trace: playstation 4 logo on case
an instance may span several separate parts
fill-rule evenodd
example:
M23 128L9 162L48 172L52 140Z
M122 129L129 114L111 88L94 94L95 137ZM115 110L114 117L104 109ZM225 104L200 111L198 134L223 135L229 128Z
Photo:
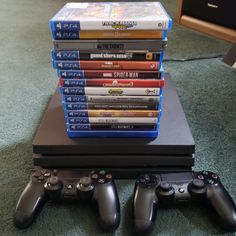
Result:
M56 35L56 36L61 38L62 37L61 32L57 32Z
M57 57L61 58L61 53L59 51L57 54Z
M56 28L57 28L61 29L62 27L61 28L61 23L57 23L59 24L56 24Z

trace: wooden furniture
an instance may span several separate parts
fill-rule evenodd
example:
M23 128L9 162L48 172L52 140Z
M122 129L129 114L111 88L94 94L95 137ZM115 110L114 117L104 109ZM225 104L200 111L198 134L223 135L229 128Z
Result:
M210 35L227 41L232 43L236 43L236 30L222 26L215 24L186 15L184 15L182 14L182 10L183 0L179 0L179 8L177 18L177 23L184 26L188 27L201 32L206 33Z

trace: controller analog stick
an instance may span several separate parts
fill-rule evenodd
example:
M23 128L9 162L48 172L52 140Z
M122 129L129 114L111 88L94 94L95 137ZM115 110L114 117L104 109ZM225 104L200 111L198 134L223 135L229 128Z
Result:
M91 178L88 177L84 177L80 179L80 185L84 186L82 187L87 187L91 185Z
M193 188L200 189L204 188L205 186L204 182L202 180L198 179L194 179L191 184Z
M93 186L92 181L90 177L82 177L79 181L79 182L76 187L77 189L77 193L79 198L84 201L87 201L91 199L94 191L94 184Z
M52 177L50 177L47 181L47 185L50 186L55 186L60 183L59 182L59 181L58 177L54 176Z
M167 182L162 182L159 187L161 191L166 192L170 191L172 189L170 184Z
M44 186L46 194L49 196L50 196L50 198L55 200L60 198L62 187L63 189L63 185L62 183L57 176L53 176L49 178L48 177L47 181Z
M201 200L206 197L206 188L205 184L202 180L198 179L193 179L192 182L189 183L188 188L189 193L191 194L194 199L198 201L199 200Z

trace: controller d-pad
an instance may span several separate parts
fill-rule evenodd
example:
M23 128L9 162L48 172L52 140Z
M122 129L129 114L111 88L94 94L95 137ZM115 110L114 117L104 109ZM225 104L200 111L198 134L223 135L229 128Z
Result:
M37 171L33 172L32 176L32 180L36 182L40 182L44 181L44 177L41 173L40 171Z
M37 177L37 180L41 182L42 181L44 180L44 177L41 175Z
M41 174L39 171L35 171L37 172L34 172L32 176L37 178L42 175Z
M44 177L50 177L51 175L51 173L50 172L46 172L42 175L44 175Z

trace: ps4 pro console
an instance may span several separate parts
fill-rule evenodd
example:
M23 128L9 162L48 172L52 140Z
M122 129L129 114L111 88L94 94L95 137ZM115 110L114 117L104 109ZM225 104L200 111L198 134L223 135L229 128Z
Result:
M194 160L195 144L182 107L179 100L174 84L171 80L168 74L165 76L166 84L162 108L161 124L158 137L153 139L147 138L78 138L72 139L67 136L65 122L59 89L57 89L50 102L33 142L33 160L35 166L50 167L58 168L62 167L82 169L105 169L109 170L115 178L135 178L140 174L145 173L169 171L173 170L178 171L190 170L194 164Z

